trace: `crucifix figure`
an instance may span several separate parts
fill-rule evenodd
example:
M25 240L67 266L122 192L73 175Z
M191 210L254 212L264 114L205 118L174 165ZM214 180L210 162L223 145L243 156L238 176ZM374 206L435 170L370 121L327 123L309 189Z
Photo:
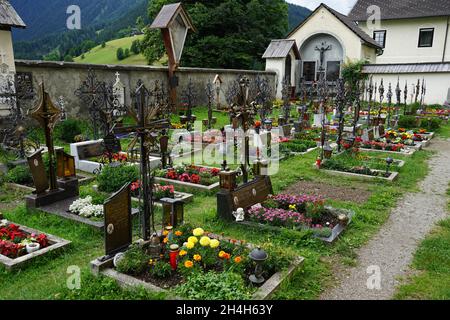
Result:
M239 121L243 129L244 135L244 163L241 164L241 168L243 176L243 182L246 183L248 182L248 166L250 165L249 154L249 137L246 135L250 127L254 122L254 118L257 112L256 103L253 102L251 103L248 102L250 80L245 76L241 78L239 83L240 87L240 94L238 97L238 105L232 105L230 112L231 118Z
M53 191L58 189L56 176L56 172L54 166L53 160L54 156L54 150L53 139L52 135L56 122L58 121L61 114L61 110L53 104L48 93L44 88L44 84L43 81L40 85L40 91L41 93L39 101L34 109L30 111L31 117L38 121L45 133L46 145L48 149L49 161L49 174L50 190Z
M150 239L151 233L155 231L153 205L153 179L150 174L151 170L149 160L148 162L149 148L155 139L155 133L159 132L163 130L168 130L170 124L167 119L158 119L159 114L162 110L162 106L156 103L150 102L151 94L140 80L137 89L133 97L137 110L133 108L129 108L128 113L135 121L138 125L113 129L115 134L132 133L136 133L140 141L140 180L142 184L141 194L140 198L142 199L143 203L141 214L141 218L142 236L144 240Z
M325 58L325 52L331 50L333 46L329 45L325 47L326 43L327 42L322 42L320 49L317 45L315 48L315 50L320 52L320 65L319 69L321 72L325 70L324 66Z

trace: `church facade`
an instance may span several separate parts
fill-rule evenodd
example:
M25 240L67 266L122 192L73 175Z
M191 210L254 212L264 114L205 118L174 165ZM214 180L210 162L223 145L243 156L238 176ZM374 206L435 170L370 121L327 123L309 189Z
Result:
M343 64L347 61L365 60L367 64L363 71L373 77L374 81L380 83L381 79L395 86L399 78L403 88L407 82L411 95L419 78L426 83L427 92L425 104L442 104L450 98L450 7L447 0L423 0L434 4L411 8L409 0L400 0L395 2L384 0L358 0L347 17L326 5L322 4L304 21L287 36L287 40L294 40L299 50L300 59L292 71L292 86L297 89L302 78L307 84L317 80L322 74L329 81L335 81L341 74ZM381 19L379 28L374 29L367 21L370 16L367 9L374 4L381 9ZM266 58L266 70L276 71L281 78L285 73L285 69L276 68L270 58Z

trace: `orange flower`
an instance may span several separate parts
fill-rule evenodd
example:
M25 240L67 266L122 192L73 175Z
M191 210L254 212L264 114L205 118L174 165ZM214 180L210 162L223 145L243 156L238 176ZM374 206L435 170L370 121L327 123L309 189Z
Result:
M176 231L175 234L177 236L181 236L183 233L180 231Z
M202 259L201 255L197 254L193 256L194 260L198 262L202 260Z
M179 253L179 256L185 256L187 253L187 251L183 250L182 249Z
M193 263L192 261L188 260L184 263L184 266L187 268L192 268L194 264Z
M224 259L229 260L231 257L231 255L227 253L225 253L224 258Z
M234 262L238 264L242 261L242 258L239 256L238 256L234 258Z
M218 255L220 259L221 258L225 258L223 257L227 254L223 251L220 251Z
M167 236L169 233L169 231L165 230L163 232L163 236Z
M168 238L164 238L163 243L167 244L165 243L167 243L169 239Z

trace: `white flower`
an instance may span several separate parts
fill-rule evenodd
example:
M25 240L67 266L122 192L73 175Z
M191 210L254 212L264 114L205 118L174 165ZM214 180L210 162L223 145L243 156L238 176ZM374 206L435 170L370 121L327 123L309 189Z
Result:
M74 201L70 207L69 206L69 211L73 212L72 213L80 215L80 216L89 218L93 216L95 217L99 217L103 216L103 206L101 205L93 205L92 202L92 198L93 197L89 196L88 197Z

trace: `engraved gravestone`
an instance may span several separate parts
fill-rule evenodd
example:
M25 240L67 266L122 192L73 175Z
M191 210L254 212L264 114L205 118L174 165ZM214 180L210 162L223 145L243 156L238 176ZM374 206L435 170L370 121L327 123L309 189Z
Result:
M104 204L105 239L105 253L107 256L112 255L128 247L132 242L132 229L131 206L131 184L129 183L121 187L123 188L109 198Z
M36 152L27 158L27 159L32 176L34 184L36 189L35 193L38 195L44 194L49 187L49 184L45 167L42 156L43 149L41 149Z

